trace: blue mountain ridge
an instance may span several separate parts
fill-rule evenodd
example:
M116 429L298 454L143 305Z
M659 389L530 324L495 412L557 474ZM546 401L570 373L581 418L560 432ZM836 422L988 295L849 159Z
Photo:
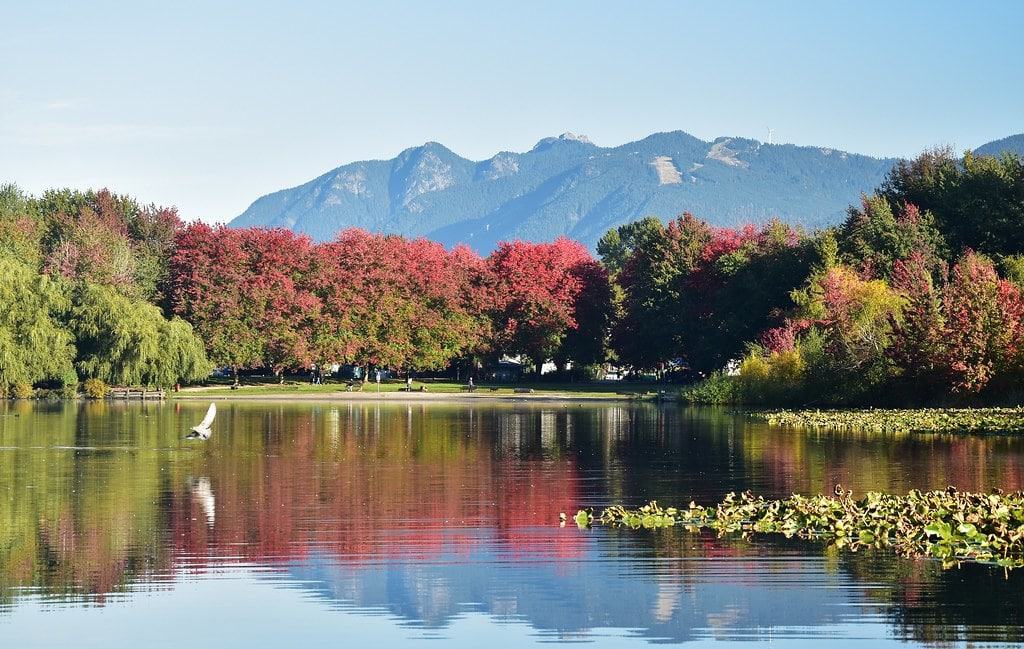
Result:
M997 156L1005 153L1012 153L1024 158L1024 133L1013 135L987 143L974 150L975 155Z
M762 222L775 217L813 229L841 221L847 207L880 183L896 159L876 158L826 148L764 143L752 139L721 137L709 142L680 131L655 134L617 147L599 147L582 136L569 133L540 140L528 153L502 152L480 162L465 159L435 141L405 150L393 159L356 162L339 167L304 184L262 196L229 224L236 227L286 227L324 241L348 227L434 239L449 246L463 242L486 254L501 240L548 241L565 234L593 248L600 236L609 229L651 214L666 220L687 210L719 227Z

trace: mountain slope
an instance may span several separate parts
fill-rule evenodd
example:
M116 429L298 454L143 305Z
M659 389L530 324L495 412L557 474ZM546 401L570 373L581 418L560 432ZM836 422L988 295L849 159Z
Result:
M1022 133L990 142L981 146L974 150L974 154L997 156L1006 152L1014 153L1019 156L1024 157L1024 133Z
M288 227L324 241L346 226L432 238L446 244L467 243L484 253L503 239L549 240L563 233L592 246L608 228L651 214L667 219L687 210L719 226L763 221L775 216L813 228L840 221L847 206L877 185L895 162L823 148L771 145L743 138L719 138L710 143L680 131L655 134L636 142L610 148L599 147L572 133L543 140L526 153L502 152L480 163L464 159L436 142L409 149L392 160L357 162L339 167L303 185L262 196L230 225Z

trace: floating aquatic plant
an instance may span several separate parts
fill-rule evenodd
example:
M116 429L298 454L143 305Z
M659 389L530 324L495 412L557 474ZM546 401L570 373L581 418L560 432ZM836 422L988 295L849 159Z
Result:
M834 496L821 495L809 497L796 495L780 500L771 500L745 492L738 495L731 493L715 507L704 507L692 502L685 508L661 507L655 501L634 510L617 505L607 508L596 516L588 510L581 510L574 519L581 528L597 524L635 528L659 528L679 525L690 531L709 529L725 534L775 533L790 537L823 540L842 549L887 548L907 557L933 557L941 560L944 568L964 562L992 563L1009 569L1024 567L1024 492L1005 494L995 492L988 494L960 492L954 489L926 492L914 490L903 496L869 492L861 500L854 499L852 493L837 486Z
M1024 432L1024 407L1011 408L957 409L915 409L823 410L771 411L750 413L752 417L766 421L769 425L805 428L840 430L864 430L876 432L997 433L1003 434Z

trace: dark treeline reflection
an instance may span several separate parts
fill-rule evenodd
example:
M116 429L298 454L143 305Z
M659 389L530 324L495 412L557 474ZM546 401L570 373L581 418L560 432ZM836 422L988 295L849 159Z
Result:
M882 553L836 554L812 544L770 539L722 539L675 530L647 533L558 528L558 513L617 502L713 502L729 491L748 489L771 496L828 491L837 482L854 489L902 492L912 488L1022 489L1024 444L1009 438L803 433L771 429L721 411L625 405L513 404L221 403L214 435L208 443L187 443L180 437L202 414L206 403L122 404L93 402L74 405L0 404L0 612L31 596L69 604L102 604L109 596L134 597L240 564L259 567L267 582L301 588L347 610L388 613L415 624L442 628L467 610L528 623L543 633L572 638L596 628L632 629L650 639L763 637L883 617L896 637L932 642L1024 639L1017 625L1024 616L1024 578L981 566L942 572L934 562L902 560Z

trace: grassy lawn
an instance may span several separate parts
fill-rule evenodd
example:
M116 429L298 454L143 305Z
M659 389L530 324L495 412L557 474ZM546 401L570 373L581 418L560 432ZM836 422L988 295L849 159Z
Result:
M287 378L282 385L272 378L244 377L238 390L231 389L231 379L212 379L204 386L194 386L182 389L181 396L250 396L313 395L336 396L348 393L347 381L331 379L320 385L314 385L299 377ZM473 394L477 396L497 395L515 395L517 389L532 389L535 395L575 395L591 397L612 397L654 395L660 387L654 384L605 382L585 383L534 383L524 382L515 384L477 384ZM421 381L413 380L413 391L418 393L424 387L427 394L469 394L463 389L466 384L433 380ZM405 388L404 380L381 381L379 388L380 393L398 393ZM379 386L371 381L354 391L366 394L376 394Z

